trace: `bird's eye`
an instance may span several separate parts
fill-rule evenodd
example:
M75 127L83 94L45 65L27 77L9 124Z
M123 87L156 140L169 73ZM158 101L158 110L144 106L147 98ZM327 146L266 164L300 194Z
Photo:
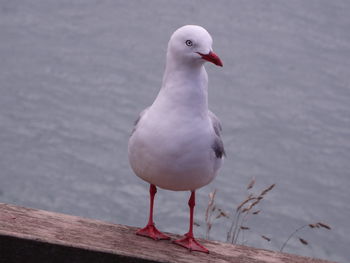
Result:
M192 46L193 44L191 40L186 40L186 42L185 42L187 46Z

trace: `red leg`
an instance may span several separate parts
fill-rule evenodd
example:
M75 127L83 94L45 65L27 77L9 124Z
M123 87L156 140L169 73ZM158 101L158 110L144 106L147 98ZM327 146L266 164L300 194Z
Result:
M188 204L190 208L190 224L188 233L186 233L184 238L177 240L173 241L174 243L184 247L190 250L191 251L197 251L207 253L209 253L209 250L203 246L194 238L193 231L193 215L195 203L195 191L191 191L191 195Z
M157 189L155 185L151 184L150 187L150 208L149 219L148 223L145 227L141 229L136 232L137 235L145 236L151 238L155 240L166 239L170 239L170 237L162 233L156 228L154 223L153 220L153 211L154 197L157 191Z

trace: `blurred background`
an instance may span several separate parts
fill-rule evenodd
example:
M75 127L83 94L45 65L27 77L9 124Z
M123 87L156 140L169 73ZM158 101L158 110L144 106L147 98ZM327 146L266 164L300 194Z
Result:
M200 226L195 229L197 235L204 238L206 229L204 218L209 192L217 189L216 204L230 213L246 196L246 186L252 177L256 178L256 192L275 182L275 187L261 204L261 212L248 220L247 225L252 228L239 242L251 246L274 250L278 250L291 232L305 224L321 221L330 225L333 229L307 229L296 236L307 240L310 245L304 246L297 239L292 239L285 248L285 252L345 262L350 260L350 56L350 2L345 0L275 1L182 1L48 0L0 0L0 202L4 202L135 226L144 226L148 216L148 185L133 174L128 164L127 153L128 137L139 112L152 103L161 85L167 43L173 31L184 24L197 24L207 28L214 40L214 50L223 60L224 68L206 65L209 76L209 102L211 110L222 120L227 159L214 182L198 191L196 220ZM188 230L188 193L159 190L156 201L155 216L157 225L161 230L182 234ZM211 238L224 242L231 220L221 218L215 221L211 231ZM260 234L270 237L271 242L261 239Z

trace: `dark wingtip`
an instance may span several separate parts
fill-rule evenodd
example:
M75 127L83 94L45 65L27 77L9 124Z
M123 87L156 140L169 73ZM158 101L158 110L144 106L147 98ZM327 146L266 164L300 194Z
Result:
M214 149L215 155L216 157L222 159L220 158L226 157L226 154L222 140L218 137L217 137L214 142L212 146L213 151Z

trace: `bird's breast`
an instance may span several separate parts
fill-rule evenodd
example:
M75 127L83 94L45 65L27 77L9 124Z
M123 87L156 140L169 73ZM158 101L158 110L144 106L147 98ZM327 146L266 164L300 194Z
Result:
M144 138L144 145L149 153L154 155L158 158L170 158L172 161L181 159L185 155L189 155L192 153L195 155L200 155L200 151L206 150L210 149L209 134L209 126L204 124L204 121L199 118L189 120L180 117L176 118L162 117L164 118L157 118L158 122L152 121L148 122L140 129L141 137Z
M189 118L178 116L168 116L168 119L163 116L152 117L144 119L130 140L129 147L129 158L132 166L136 174L145 180L167 189L170 182L174 185L179 185L175 190L195 189L206 184L214 178L216 173L214 168L215 164L214 155L211 148L212 130L210 130L209 120L200 117L188 119Z

